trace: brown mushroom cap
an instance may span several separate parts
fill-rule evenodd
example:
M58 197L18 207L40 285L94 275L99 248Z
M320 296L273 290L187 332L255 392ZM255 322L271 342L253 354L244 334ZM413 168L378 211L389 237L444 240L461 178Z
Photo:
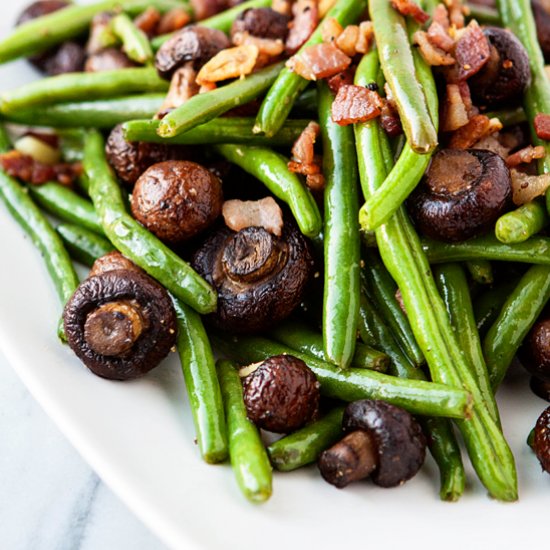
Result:
M137 180L131 198L132 213L137 220L163 241L176 244L194 237L209 227L221 213L223 198L221 182L211 171L196 163L188 161L165 161L149 167Z
M531 80L531 74L528 55L524 47L514 34L507 30L495 27L486 27L483 32L489 42L491 52L489 60L479 72L468 81L474 103L478 106L493 109L503 107L511 107L520 103L524 93Z
M423 181L410 197L408 204L409 210L421 232L427 236L440 240L451 242L462 241L481 234L490 228L510 205L512 192L510 172L501 156L489 151L473 149L467 150L443 149L433 157L431 165Z
M288 29L289 17L270 8L249 8L240 13L233 23L231 30L231 36L237 33L241 33L248 32L250 35L262 38L285 40L288 33Z
M124 256L118 251L115 250L104 255L96 259L87 277L92 277L110 271L118 270L122 269L144 273L142 269L129 259Z
M373 482L383 487L392 487L397 486L412 478L419 470L425 459L426 440L420 426L411 414L400 408L382 401L372 400L361 400L349 404L345 410L342 424L344 432L348 433L360 430L368 432L372 437L376 445L378 457L378 465L372 475Z
M532 0L531 4L536 25L538 40L546 62L550 62L550 12L540 0Z
M229 47L230 43L228 38L222 31L199 26L188 26L179 31L162 45L155 55L155 65L160 76L169 80L177 69L181 67L186 63L190 61L194 61L194 68L198 69L220 51Z
M248 227L236 233L225 227L212 234L195 254L191 264L218 292L218 308L216 313L210 315L210 320L221 330L245 333L252 333L269 329L288 316L300 303L312 271L313 263L309 244L289 219L285 219L281 237L277 237L262 228Z
M157 366L175 344L177 327L176 316L171 300L166 291L155 281L145 274L134 271L118 269L90 277L81 283L65 307L63 316L65 332L69 346L88 368L101 377L117 380L127 380L141 376Z
M118 125L113 128L106 142L106 150L107 160L121 181L131 187L146 169L157 163L170 160L176 160L184 158L189 155L189 150L183 146L158 144L143 142L130 142L125 139L123 134L122 125Z
M550 318L546 311L533 326L524 340L518 354L521 362L525 369L532 375L531 384L531 388L535 394L544 399L550 401Z
M84 68L85 72L97 72L117 70L119 69L135 67L137 65L123 52L116 48L105 48L88 56Z
M533 443L533 448L543 470L550 473L550 407L548 407L540 416L537 421L535 428L535 433Z
M319 390L319 384L314 374L302 360L290 355L279 355L268 358L250 374L243 379L243 394L248 416L257 426L263 429L277 433L289 433L300 428L317 416L320 395Z

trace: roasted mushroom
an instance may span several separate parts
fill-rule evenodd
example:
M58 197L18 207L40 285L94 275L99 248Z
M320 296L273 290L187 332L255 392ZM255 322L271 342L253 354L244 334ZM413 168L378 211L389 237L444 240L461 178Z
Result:
M262 38L285 40L288 33L288 29L289 17L270 8L249 8L240 13L232 24L231 33L232 38L237 33L243 33L247 32L250 35Z
M183 146L158 144L143 142L130 142L125 139L123 134L122 125L117 125L112 130L107 140L106 147L106 153L107 159L119 179L128 186L132 187L137 180L146 169L155 164L163 161L183 159L189 156L189 150Z
M135 218L163 241L174 244L180 243L197 235L210 226L221 213L223 198L220 179L201 165L188 161L165 161L149 167L137 180L131 198L131 210Z
M472 149L466 150L444 149L436 154L422 183L412 194L408 204L411 214L422 233L435 239L451 242L462 241L481 234L490 228L498 218L510 205L512 192L510 172L503 158L491 151Z
M276 433L289 433L298 429L316 417L320 398L319 384L314 374L302 360L290 355L279 355L268 358L260 364L253 365L240 370L242 374L247 374L243 379L243 394L248 416L258 427Z
M528 55L523 45L509 30L493 27L487 27L482 31L490 43L490 58L480 71L468 81L474 103L482 108L494 109L502 107L513 107L521 102L525 91L530 82L531 75Z
M84 68L86 72L94 72L109 71L134 67L137 65L123 52L116 48L106 48L90 55L87 59Z
M225 227L212 234L195 254L191 264L218 292L218 311L209 317L214 325L223 330L245 333L252 333L268 329L289 315L300 303L312 270L312 257L308 243L290 220L286 219L280 238L259 227L250 227L234 232Z
M106 254L95 260L87 277L92 277L107 272L121 269L144 273L142 269L133 262L124 256L118 251L115 250Z
M220 51L230 46L229 40L223 32L218 30L199 26L190 26L182 29L164 43L158 51L155 57L155 65L160 76L163 78L170 80L175 71L191 60L194 62L194 68L198 69Z
M324 479L339 488L343 488L353 481L364 479L370 476L377 485L388 488L400 485L414 476L423 464L425 456L426 441L419 425L413 417L406 411L382 401L360 400L349 404L344 411L343 430L347 435L339 442L321 454L318 460L318 466Z
M536 25L538 40L544 55L545 61L550 63L550 7L547 1L533 0L531 3Z
M519 352L519 357L522 364L527 371L532 375L531 382L531 388L535 394L544 399L550 402L550 317L546 311L534 325L529 332L522 345Z
M110 269L109 265L116 267L121 264L115 259L97 270L108 269L92 276L81 283L65 307L63 316L65 332L69 346L88 368L98 376L115 380L127 380L141 376L157 366L175 344L177 326L175 312L170 298L165 290L155 281L137 269Z
M548 407L540 416L537 421L534 432L533 449L544 471L550 473L550 407Z

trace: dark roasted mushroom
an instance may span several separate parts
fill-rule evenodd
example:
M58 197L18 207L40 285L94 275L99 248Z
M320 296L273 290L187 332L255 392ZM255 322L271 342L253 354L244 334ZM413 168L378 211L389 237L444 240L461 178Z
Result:
M92 277L109 271L120 270L126 270L135 271L140 273L144 273L142 269L140 268L133 262L124 256L118 251L115 250L102 256L95 260L87 277Z
M184 146L170 145L141 142L128 142L124 137L121 125L117 125L112 130L107 140L106 147L106 154L108 162L115 171L118 178L124 183L131 187L146 169L157 163L170 160L181 160L189 156L189 150Z
M65 307L63 316L65 332L69 346L90 370L101 377L117 380L127 380L141 376L157 366L175 344L177 326L175 312L170 298L165 290L155 281L145 274L135 270L115 269L90 277L81 283Z
M94 72L109 71L134 67L137 65L130 60L126 54L117 48L106 48L90 55L87 59L84 68L86 72Z
M509 30L493 27L486 27L483 32L490 44L490 58L480 71L468 81L474 103L481 107L493 109L504 107L508 108L519 104L527 87L530 83L531 75L528 55L523 45Z
M211 321L220 329L235 332L250 333L266 330L288 316L300 303L312 270L312 256L307 242L291 221L286 218L280 238L259 227L250 227L234 232L225 227L210 236L192 258L192 266L218 290L218 311L210 316Z
M423 464L425 456L426 441L419 425L413 417L406 411L382 401L362 400L348 404L345 410L343 420L343 429L347 434L342 440L321 454L318 461L318 466L324 479L339 488L343 488L351 482L371 477L376 484L383 487L395 487L414 477Z
M209 227L221 213L223 198L220 179L210 171L199 164L188 161L165 161L149 167L137 180L131 198L132 213L137 220L163 241L175 244L185 241L199 234Z
M411 213L422 233L435 239L451 242L462 241L481 234L492 226L503 212L509 207L512 193L510 172L503 158L491 151L472 149L467 150L445 149L436 154L422 183L412 194L408 204Z
M545 61L550 63L550 8L547 2L542 2L539 0L532 0L531 3L535 20L537 31L538 40L544 55Z
M85 52L83 47L76 41L66 41L58 46L36 55L28 58L28 59L35 67L51 76L72 72L82 71L85 59ZM72 3L64 0L42 0L34 2L25 8L16 21L16 25L20 25L28 22L34 19L55 12L68 6Z
M242 33L246 32L251 35L262 38L285 40L288 33L288 29L289 17L270 8L249 8L240 13L233 23L231 30L232 37L237 33Z
M548 407L540 416L537 421L534 432L533 449L544 471L550 473L550 407Z
M190 61L194 61L194 68L198 69L220 51L230 46L229 40L223 32L218 30L199 26L188 26L179 31L162 45L155 57L155 65L160 76L169 80L177 69Z
M314 374L302 360L290 355L279 355L268 358L259 365L252 365L253 370L248 373L249 367L242 369L246 375L243 379L243 394L248 416L257 426L263 429L277 433L289 433L298 429L316 417L320 398L319 384Z
M536 395L550 402L550 318L546 311L533 326L524 340L519 352L519 357L522 364L527 371L532 375L531 382L531 388Z

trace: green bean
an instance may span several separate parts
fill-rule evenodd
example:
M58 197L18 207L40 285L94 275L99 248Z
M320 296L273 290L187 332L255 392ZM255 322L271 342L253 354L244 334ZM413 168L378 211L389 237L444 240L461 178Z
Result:
M224 461L228 454L227 441L227 433L221 391L216 372L216 366L209 340L199 315L188 306L176 299L173 300L178 320L178 328L177 345L196 432L196 438L203 459L210 464Z
M370 0L369 9L374 28L375 36L382 69L386 80L391 90L398 109L405 134L413 151L424 155L434 150L438 142L436 130L428 109L426 96L418 79L406 25L405 20L387 0Z
M488 331L483 343L483 348L493 388L497 389L504 377L508 368L520 345L540 314L550 298L550 278L547 266L533 266L527 271L506 301L497 319Z
M455 338L442 300L437 291L430 268L419 241L402 207L388 222L375 231L383 261L400 289L410 322L417 341L424 353L433 379L457 387L466 387L473 397L473 415L467 420L457 421L473 465L480 479L493 497L502 500L515 500L517 496L517 479L513 456L499 428L484 404L482 395ZM359 169L362 186L367 197L380 186L391 162L391 157L383 152L388 150L387 137L375 120L369 123L356 125L356 141L358 149ZM364 65L369 71L376 66L376 59Z
M118 250L156 279L177 298L188 304L200 313L209 313L216 309L216 292L189 265L133 219L126 211L121 190L105 158L103 137L97 131L89 131L85 146L84 169L90 183L90 195L105 233Z
M459 264L443 264L435 270L435 279L446 306L448 314L462 352L466 356L467 362L476 381L487 408L496 422L500 422L498 410L491 387L487 366L485 361L477 328L474 317L473 308L465 272Z
M470 19L475 19L479 23L485 25L498 26L502 26L501 18L497 10L488 6L468 2L466 8L468 12L467 14Z
M333 96L326 82L321 82L318 89L319 101L319 119L321 127L323 146L323 170L326 180L324 195L325 220L324 227L324 284L323 307L323 337L325 353L330 360L341 368L347 368L354 354L359 306L360 282L360 242L358 216L357 162L354 145L353 129L348 126L341 126L332 121L331 112Z
M290 114L298 113L302 115L307 115L311 118L316 118L318 110L317 91L316 87L308 87L304 92L299 95L294 103Z
M272 85L263 101L256 119L255 132L265 134L269 137L276 134L288 116L296 100L302 91L308 86L309 82L296 73L285 67ZM321 29L324 21L333 18L337 20L343 27L355 22L367 7L367 0L339 0L327 13L323 20L308 40L300 49L296 55L298 55L306 48L322 42L322 36Z
M75 193L72 189L55 182L49 182L38 186L30 185L28 188L31 195L38 204L50 213L65 221L79 225L96 233L103 234L103 230L100 223L92 203L88 200Z
M67 40L78 36L87 31L94 16L101 12L122 9L126 12L135 15L151 6L163 11L176 7L183 7L182 3L171 0L105 0L94 4L80 5L73 5L63 9L35 19L17 27L0 43L0 63L4 63L21 56L26 56L38 53Z
M39 121L40 125L58 128L104 128L109 129L118 124L134 119L151 118L158 112L165 98L165 94L144 94L116 98L77 102L60 103L52 105L40 105L17 109L5 115L6 121L29 125L35 125Z
M218 374L227 422L230 460L239 486L244 495L253 502L263 502L271 496L272 488L272 474L270 462L263 444L258 430L248 418L246 408L243 401L243 394L239 375L234 365L228 361L218 361L217 366Z
M512 244L501 243L494 235L488 235L471 239L462 243L450 244L426 238L422 238L422 248L431 263L441 263L461 261L480 260L505 261L546 265L550 265L550 238L534 236L522 243Z
M58 235L18 181L8 175L0 169L0 197L13 217L28 235L43 257L49 274L53 282L58 296L63 306L73 294L79 283L78 277L75 271L68 253ZM0 126L0 151L5 152L11 148L8 137L4 129Z
M288 321L269 332L271 338L291 348L326 362L327 358L323 348L323 342L322 335L309 328L308 326L302 323ZM350 366L356 368L365 368L385 373L389 365L389 358L387 355L361 343L357 343Z
M489 261L485 260L473 260L466 262L466 266L471 276L473 281L479 284L484 285L491 285L494 281L494 276L493 272L492 265Z
M77 225L71 224L60 224L55 228L71 257L84 265L91 267L96 259L115 250L110 241L94 232Z
M267 148L232 144L217 145L215 150L232 163L238 166L262 182L268 188L270 192L289 206L301 232L308 237L314 237L319 234L322 228L323 221L315 200L308 189L297 176L288 169L288 159L282 155Z
M211 91L193 96L181 106L176 108L163 118L158 126L157 133L164 138L178 135L207 122L235 107L249 102L258 97L270 87L283 67L283 63L277 63L249 75L245 78L236 80L228 84Z
M470 413L470 397L467 391L436 383L416 380L404 380L366 369L358 369L350 368L342 370L333 365L292 349L288 347L261 337L227 336L213 335L212 340L216 348L243 364L249 364L264 360L275 355L290 354L304 361L314 373L320 383L320 388L323 395L345 401L353 401L366 398L381 399L405 409L414 414L460 418L467 417Z
M248 9L255 8L264 8L271 7L272 0L248 0L206 19L196 22L201 26L219 30L227 34L229 33L233 22L240 13ZM152 39L151 44L152 48L156 51L169 39L179 31L158 36Z
M425 363L424 357L414 337L408 320L396 298L397 286L377 254L372 251L367 250L364 255L364 265L362 271L364 283L368 286L369 294L375 297L378 310L392 331L395 339L408 357L415 366L420 366Z
M486 115L489 119L498 118L504 127L512 126L526 122L526 116L523 107L519 107L511 110L508 109L499 111L487 112Z
M344 406L337 406L319 420L291 434L286 436L271 444L267 449L272 464L278 471L292 471L316 461L320 453L338 441L343 436L342 425Z
M139 64L150 64L153 60L153 52L150 44L148 38L142 30L138 28L127 14L122 13L115 16L111 22L111 28L115 35L121 39L123 50L129 58Z
M0 95L0 109L3 114L9 116L17 116L13 114L19 109L64 102L77 101L91 97L95 99L112 97L132 93L161 92L167 90L168 84L165 80L161 79L154 68L128 68L110 71L83 73L70 73L54 76L29 83Z
M521 243L540 232L543 228L547 226L549 221L548 212L544 204L540 200L535 200L521 206L515 210L504 215L499 218L496 223L495 232L497 239L501 242L509 244Z
M67 128L69 129L58 130L56 133L59 139L59 147L63 159L67 162L81 162L83 159L83 154L86 131L82 128Z

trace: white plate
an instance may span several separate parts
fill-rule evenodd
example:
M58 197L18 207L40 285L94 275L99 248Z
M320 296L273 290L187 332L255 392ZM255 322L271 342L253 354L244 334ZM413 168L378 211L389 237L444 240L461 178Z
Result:
M542 474L535 458L525 444L526 437L545 404L527 391L527 376L518 370L500 394L504 427L516 457L519 474L520 502L506 505L489 500L468 465L469 485L463 500L453 505L438 500L438 472L430 458L417 478L396 490L384 490L363 482L340 492L322 481L314 468L275 476L273 498L261 507L247 503L238 491L229 466L208 466L201 461L193 441L194 435L178 361L173 358L143 380L127 383L108 382L91 375L68 350L57 342L55 330L60 308L40 257L20 228L0 205L0 347L31 392L92 467L128 505L169 547L234 550L297 548L333 549L345 544L384 548L515 549L533 545L545 547L550 499L550 476ZM23 63L0 67L1 88L11 87L33 76ZM0 8L3 37L23 1L13 0Z

